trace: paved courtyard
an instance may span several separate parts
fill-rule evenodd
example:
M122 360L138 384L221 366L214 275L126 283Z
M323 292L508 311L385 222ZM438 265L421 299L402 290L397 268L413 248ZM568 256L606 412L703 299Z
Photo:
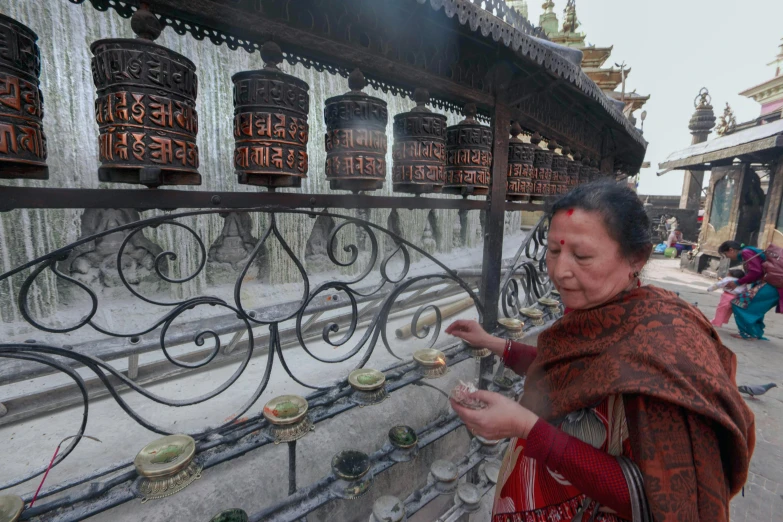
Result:
M731 521L736 522L750 522L783 521L783 388L775 388L761 398L746 400L756 415L757 442L751 465L751 471L744 495L735 497L731 507ZM737 331L733 318L729 324L719 330L722 341L738 355L738 384L763 384L774 382L781 386L783 371L783 316L770 312L766 317L766 336L770 341L743 341L729 336ZM680 270L678 260L656 258L649 263L643 276L647 282L680 293L681 298L696 304L711 320L720 298L720 291L710 293L705 290L714 280ZM682 349L687 349L688 341L683 338Z

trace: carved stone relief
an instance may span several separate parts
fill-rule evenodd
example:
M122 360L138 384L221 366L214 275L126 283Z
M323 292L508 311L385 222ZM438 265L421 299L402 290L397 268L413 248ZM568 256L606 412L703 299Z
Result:
M223 215L224 222L222 231L209 248L206 275L209 284L233 284L239 272L243 269L259 240L252 235L252 220L250 214L246 212L231 212ZM268 281L269 276L268 263L268 250L264 244L248 269L246 278Z

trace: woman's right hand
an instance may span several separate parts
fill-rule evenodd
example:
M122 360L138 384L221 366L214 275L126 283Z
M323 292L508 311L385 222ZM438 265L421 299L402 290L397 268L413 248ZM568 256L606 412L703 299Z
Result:
M459 338L471 345L478 348L487 348L496 355L502 357L505 346L505 340L493 336L486 332L479 323L473 320L457 320L447 327L445 333Z

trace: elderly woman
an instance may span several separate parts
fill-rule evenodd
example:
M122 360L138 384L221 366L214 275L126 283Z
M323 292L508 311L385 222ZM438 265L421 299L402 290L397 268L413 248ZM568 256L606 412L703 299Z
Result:
M764 276L763 262L765 258L764 252L754 247L745 247L734 241L726 241L719 246L718 252L733 262L741 259L746 275L735 282L727 284L725 289L730 291L741 285L750 285L747 291L732 302L732 309L738 329L740 334L732 336L748 340L766 340L764 333L765 326L764 321L765 314L775 306L777 313L783 313L783 289L779 289L770 285L763 280Z
M745 483L755 439L754 417L738 393L735 381L736 360L702 313L667 290L641 285L640 274L652 249L649 221L636 194L626 187L606 182L577 187L553 206L548 240L547 263L549 276L562 297L567 313L539 336L537 347L504 341L487 334L476 322L458 320L446 331L476 346L488 347L516 372L527 375L524 393L519 403L489 391L479 391L472 397L488 404L484 409L470 409L453 400L452 406L472 433L490 439L511 438L496 490L492 522L599 521L689 521L720 522L729 520L729 501Z

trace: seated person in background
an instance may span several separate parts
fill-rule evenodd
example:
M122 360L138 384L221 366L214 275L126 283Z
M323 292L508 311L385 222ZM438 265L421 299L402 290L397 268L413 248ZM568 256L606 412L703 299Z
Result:
M736 296L741 294L747 290L747 285L740 285L731 290L725 289L722 295L713 320L711 322L713 326L718 327L722 326L728 322L732 315L732 309L731 302ZM744 270L738 269L731 269L729 272L729 277L724 278L718 282L708 287L707 291L711 292L721 288L725 288L728 283L734 283L739 279L745 276Z

